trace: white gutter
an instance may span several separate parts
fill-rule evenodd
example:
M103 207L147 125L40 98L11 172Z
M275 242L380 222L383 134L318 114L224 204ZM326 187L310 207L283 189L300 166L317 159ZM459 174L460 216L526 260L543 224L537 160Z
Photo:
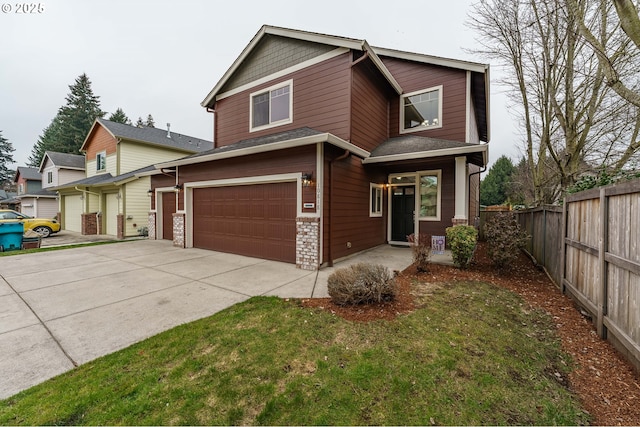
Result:
M199 163L230 158L239 157L273 151L327 142L337 147L348 150L357 156L363 158L368 158L371 153L329 133L320 134L283 141L239 149L225 151L189 158L185 158L154 165L156 169L166 168Z
M370 164L408 160L420 159L447 156L459 156L464 154L479 153L483 153L483 160L486 165L487 159L488 148L487 144L479 144L472 147L459 147L435 150L391 155L364 158L362 162L364 164Z

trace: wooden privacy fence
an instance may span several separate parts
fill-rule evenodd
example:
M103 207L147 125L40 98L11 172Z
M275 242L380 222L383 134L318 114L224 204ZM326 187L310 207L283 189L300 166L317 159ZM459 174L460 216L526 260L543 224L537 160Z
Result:
M520 224L532 237L527 249L546 270L563 292L569 294L591 315L600 337L607 339L640 370L640 179L603 188L590 190L567 196L562 208L546 207L517 212Z

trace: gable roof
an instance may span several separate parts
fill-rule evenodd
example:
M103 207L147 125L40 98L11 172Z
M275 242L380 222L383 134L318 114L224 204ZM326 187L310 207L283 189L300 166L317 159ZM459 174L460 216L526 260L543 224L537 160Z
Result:
M18 166L14 179L16 183L19 176L26 180L30 180L41 181L42 178L38 168L30 167Z
M194 153L204 151L209 149L213 146L213 142L167 130L149 127L140 127L114 122L101 118L97 118L87 136L80 150L86 152L86 145L97 126L102 126L117 140L124 140L139 142L145 144L153 145L171 148L189 153Z
M85 171L85 156L67 153L56 152L52 151L46 151L44 155L39 168L39 172L42 172L43 168L46 163L46 159L48 158L54 166L69 169Z
M156 170L152 164L139 169L115 176L110 173L102 173L94 176L63 184L52 188L55 190L80 186L96 186L117 185L121 185L138 178L137 175Z

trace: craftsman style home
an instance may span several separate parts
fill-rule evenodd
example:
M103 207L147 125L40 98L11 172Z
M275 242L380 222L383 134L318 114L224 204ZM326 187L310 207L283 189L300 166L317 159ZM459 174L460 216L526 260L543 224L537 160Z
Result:
M170 239L178 246L202 248L294 263L301 268L316 269L333 261L381 244L408 245L410 235L442 235L450 225L472 223L478 214L479 170L487 164L489 132L489 65L374 47L364 41L264 25L201 103L214 117L214 148L188 157L156 164L157 173L151 177L152 209L149 218L151 238Z
M144 172L156 171L152 164L178 158L210 149L212 142L157 128L132 126L98 118L92 126L81 148L84 154L86 175L81 179L52 187L60 194L59 206L61 221L63 229L79 232L86 235L99 234L113 235L122 238L142 234L148 223L150 177Z

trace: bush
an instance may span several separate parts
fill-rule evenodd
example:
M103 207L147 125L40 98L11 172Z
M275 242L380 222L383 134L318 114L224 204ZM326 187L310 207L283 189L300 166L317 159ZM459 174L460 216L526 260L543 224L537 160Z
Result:
M493 264L496 268L501 270L511 265L518 255L520 250L524 247L529 237L521 228L514 213L504 212L496 215L485 224L484 231L488 245L488 254Z
M418 272L425 272L429 271L429 264L431 260L431 240L429 235L425 234L419 234L417 243L415 234L411 234L408 238L408 240L411 245L414 263Z
M365 304L386 301L391 301L395 298L396 292L395 281L389 271L385 266L366 263L360 263L347 267L338 269L329 276L328 281L328 292L335 304L343 306L346 305L352 305Z
M446 237L452 252L453 260L455 265L460 268L467 268L470 263L474 253L477 242L478 233L475 227L467 225L457 225L446 229Z

